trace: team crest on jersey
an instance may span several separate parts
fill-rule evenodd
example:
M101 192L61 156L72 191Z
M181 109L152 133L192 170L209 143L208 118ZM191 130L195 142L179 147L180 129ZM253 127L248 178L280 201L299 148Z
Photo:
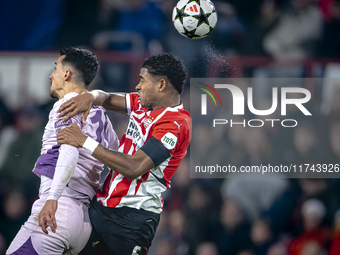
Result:
M152 124L152 119L148 118L145 118L143 122L144 127L147 128Z
M177 141L177 137L172 133L169 132L167 133L162 137L161 141L164 146L168 149L170 150L175 148Z

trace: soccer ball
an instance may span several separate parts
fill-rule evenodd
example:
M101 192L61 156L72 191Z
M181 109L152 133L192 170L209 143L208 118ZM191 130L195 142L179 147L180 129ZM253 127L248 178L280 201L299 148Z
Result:
M195 39L200 39L205 37L211 33L215 27L217 22L217 14L213 3L209 0L180 0L174 8L172 17L173 23L178 32L182 35L188 38Z

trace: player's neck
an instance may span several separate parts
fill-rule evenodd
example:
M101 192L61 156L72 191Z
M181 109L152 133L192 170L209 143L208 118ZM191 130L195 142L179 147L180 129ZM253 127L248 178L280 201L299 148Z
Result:
M64 88L63 90L59 91L59 98L63 98L66 94L73 92L78 93L76 94L80 94L88 90L84 87L86 86L80 86L74 83L68 83Z
M176 95L174 96L161 98L158 105L153 107L153 110L156 110L168 107L174 107L180 104L180 95Z

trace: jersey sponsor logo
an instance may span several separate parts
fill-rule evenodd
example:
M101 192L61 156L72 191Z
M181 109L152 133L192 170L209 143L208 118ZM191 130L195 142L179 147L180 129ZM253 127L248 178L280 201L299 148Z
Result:
M168 149L170 150L175 148L177 141L177 137L172 133L169 132L167 133L162 137L161 141L164 146Z
M63 123L61 123L61 119L59 120L56 122L55 121L54 128L56 129L68 126L69 125L73 122L72 121L71 119Z
M134 121L130 119L130 120L127 131L126 130L126 135L128 138L129 136L131 140L133 138L138 142L141 138L140 131L139 133L137 126L134 122Z

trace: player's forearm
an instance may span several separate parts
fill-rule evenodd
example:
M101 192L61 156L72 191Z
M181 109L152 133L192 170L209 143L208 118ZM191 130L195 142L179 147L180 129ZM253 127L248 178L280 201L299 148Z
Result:
M133 156L111 150L100 145L96 149L92 155L101 162L110 168L128 178L133 180L140 176L152 168L147 166L146 166L145 162L141 162Z
M61 195L67 184L70 180L74 172L79 155L79 151L78 148L69 145L63 144L65 145L61 145L60 153L55 170L54 174L53 179L47 200L58 200Z
M49 191L49 196L48 194L47 200L58 200L60 197L70 179L74 172L74 168L64 167L56 167L55 175L53 179L51 187Z
M99 90L94 90L89 93L93 95L93 101L92 103L93 105L104 106L104 103L110 98L110 94L106 92Z
M119 113L126 114L127 112L125 100L125 93L109 93L109 98L104 102L103 106L106 110L110 111L114 111Z
M103 106L106 110L111 111L113 111L121 113L126 114L125 95L125 93L117 93L115 92L109 93L99 90L94 90L90 92L93 96L94 100L92 104L95 105Z

